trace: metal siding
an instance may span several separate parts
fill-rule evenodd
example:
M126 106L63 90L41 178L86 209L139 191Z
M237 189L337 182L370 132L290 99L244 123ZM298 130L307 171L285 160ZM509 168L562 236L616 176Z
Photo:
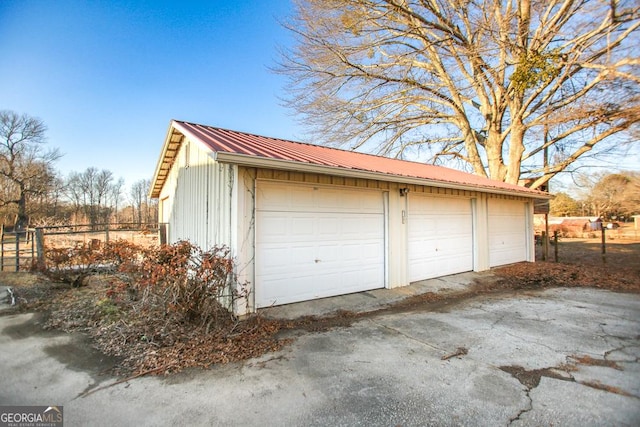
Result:
M188 240L206 250L215 245L230 245L230 224L231 186L230 171L234 166L217 164L199 144L185 143L182 147L173 167L168 175L160 196L167 204L165 212L168 212L169 233L168 240L172 243L182 240Z

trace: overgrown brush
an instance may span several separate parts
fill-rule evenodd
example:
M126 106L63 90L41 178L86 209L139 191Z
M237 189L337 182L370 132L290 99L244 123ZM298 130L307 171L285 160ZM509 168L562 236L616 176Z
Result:
M234 314L234 305L247 296L246 284L239 283L229 249L223 246L205 251L186 241L146 249L124 241L115 241L98 248L82 246L66 251L53 250L48 259L57 261L52 265L51 274L59 275L75 269L87 274L91 273L90 266L110 266L114 273L100 276L81 289L70 290L52 303L48 327L88 331L102 352L122 358L119 368L123 372L147 372L162 373L179 370L188 366L202 366L242 359L278 349L283 344L273 337L279 325L256 318L241 322Z
M139 262L145 255L148 249L124 240L108 242L101 246L95 246L89 243L79 243L70 248L45 248L45 260L46 266L44 272L54 279L71 282L79 275L93 273L100 271L118 271L122 265L132 265Z
M122 266L132 278L135 291L135 299L139 298L141 309L148 310L161 309L165 316L175 316L178 321L204 326L208 329L217 322L228 320L238 299L247 297L246 285L239 285L234 270L234 265L227 247L215 247L206 251L186 241L182 241L172 245L165 245L150 249L138 263L128 264Z
M133 310L139 316L151 316L157 321L188 323L209 329L218 322L234 320L233 309L238 300L247 297L246 285L238 283L229 249L225 246L215 247L206 251L187 241L147 248L122 240L117 240L96 248L86 244L67 249L51 249L46 252L48 267L47 273L53 278L78 284L79 279L94 273L104 271L115 274L109 278L109 287L104 294L116 304L129 307L123 311Z

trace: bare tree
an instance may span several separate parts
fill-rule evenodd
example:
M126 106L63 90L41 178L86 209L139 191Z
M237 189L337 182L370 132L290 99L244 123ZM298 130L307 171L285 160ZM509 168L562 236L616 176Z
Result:
M118 223L119 221L119 212L118 212L120 200L122 196L122 190L124 186L124 182L123 178L119 178L111 187L110 200L110 204L113 208L115 217L115 222Z
M622 216L627 218L636 213L640 212L640 175L632 172L622 172L620 173L599 175L599 179L594 184L590 191L586 201L590 206L596 216L602 216L608 219L620 219Z
M80 224L80 215L82 211L84 204L84 194L82 189L81 182L80 174L77 172L71 172L67 178L65 184L64 188L64 192L67 198L73 205L74 210L73 221Z
M58 173L54 171L54 175L51 178L46 190L31 199L31 209L32 213L30 217L30 224L45 225L50 224L58 224L67 220L70 212L69 205L65 206L62 199L65 191L65 185L64 180L60 177Z
M108 223L110 219L112 208L109 203L109 199L112 193L112 187L113 175L111 171L106 170L102 170L96 175L95 188L95 192L97 200L98 217L103 223Z
M137 223L142 225L144 217L145 222L148 218L148 213L145 213L146 209L149 190L150 184L150 180L146 179L142 179L133 183L131 187L130 194L130 198L132 205L134 209L134 215L137 215Z
M45 135L46 127L41 120L27 115L20 115L12 111L0 111L0 183L3 189L0 193L0 206L15 205L17 209L16 227L20 229L27 226L30 213L27 206L30 198L46 193L55 177L53 163L62 156L57 149L45 150L43 146L46 142Z
M98 223L96 185L95 185L97 178L98 170L94 167L90 167L78 175L79 181L78 183L83 201L82 205L86 216L90 223L90 224L94 225Z
M474 173L517 184L522 177L533 177L532 188L541 186L558 173L569 171L576 161L597 153L618 150L640 117L640 60L637 55L639 19L638 1L630 0L298 0L295 16L285 26L297 35L296 47L284 53L279 71L290 76L288 105L300 112L316 138L329 144L348 144L349 148L367 150L394 157L431 155L432 162L457 160Z
M91 225L97 224L101 222L108 223L113 212L114 204L113 200L114 196L114 188L123 184L119 181L113 184L113 173L108 170L99 170L94 167L89 167L82 173L73 172L68 176L66 184L66 193L67 197L73 204L75 208L76 218L77 223L79 214L82 211Z

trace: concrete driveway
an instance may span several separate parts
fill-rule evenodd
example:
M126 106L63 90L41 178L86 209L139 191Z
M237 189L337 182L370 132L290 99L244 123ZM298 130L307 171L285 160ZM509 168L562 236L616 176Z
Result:
M372 316L351 326L322 333L302 333L285 350L241 363L218 367L207 371L193 370L166 378L144 377L83 396L83 392L115 381L98 373L110 363L85 347L79 337L38 331L37 319L32 314L0 316L0 404L41 405L63 405L66 426L161 425L360 425L364 426L463 425L640 425L640 296L589 289L554 289L546 291L474 298L435 312L420 311Z

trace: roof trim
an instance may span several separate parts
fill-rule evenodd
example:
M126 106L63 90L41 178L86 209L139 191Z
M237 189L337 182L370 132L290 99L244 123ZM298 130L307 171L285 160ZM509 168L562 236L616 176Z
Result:
M172 168L177 155L184 140L185 136L184 132L178 130L175 125L175 121L171 121L169 127L162 151L157 163L149 191L150 198L159 198L163 186L166 181L166 179Z
M446 188L481 192L495 194L512 195L517 194L525 197L539 199L550 199L554 197L545 193L532 193L524 188L521 192L516 189L510 190L470 184L462 184L451 182L404 176L378 172L365 171L331 166L320 165L277 159L257 157L243 154L220 152L212 152L211 155L217 162L244 166L276 169L300 172L304 172L355 178L367 179L408 184L425 185Z

